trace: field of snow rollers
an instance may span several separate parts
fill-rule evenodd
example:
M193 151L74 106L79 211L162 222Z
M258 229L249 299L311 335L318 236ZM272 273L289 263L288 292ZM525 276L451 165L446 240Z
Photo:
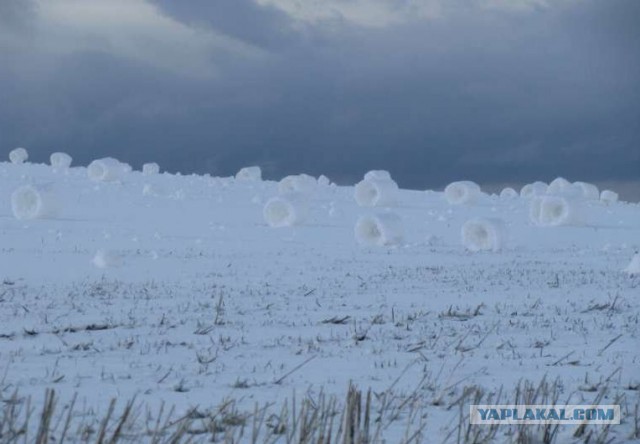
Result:
M150 162L139 171L109 156L78 167L67 153L52 153L49 164L30 163L25 148L16 148L0 167L0 442L46 442L421 443L595 443L640 442L640 204L621 201L616 193L588 183L558 178L488 195L474 181L454 181L441 192L401 190L388 171L370 170L355 186L338 186L325 176L293 175L278 181L263 180L259 166L244 167L233 177L169 174ZM468 404L620 404L623 415L621 425L539 426L470 426Z

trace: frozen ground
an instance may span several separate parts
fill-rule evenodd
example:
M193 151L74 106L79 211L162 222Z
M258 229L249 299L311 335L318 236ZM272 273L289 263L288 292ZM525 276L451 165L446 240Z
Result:
M53 388L60 400L59 413L76 394L78 413L97 430L112 397L120 408L135 395L136 408L153 416L162 403L174 407L178 417L186 412L210 412L232 400L239 415L271 402L277 415L286 400L317 400L321 392L343 401L351 380L361 390L373 389L376 416L388 443L401 442L409 420L415 442L462 442L458 432L473 389L482 389L485 401L500 391L504 404L514 400L518 382L538 385L545 377L562 403L589 403L602 395L604 404L621 402L623 424L607 430L607 441L624 442L637 432L640 379L640 277L622 273L640 247L640 205L633 203L589 203L584 226L537 227L529 222L529 201L485 196L474 205L451 206L439 192L402 191L394 210L404 221L405 243L396 247L362 247L354 241L354 225L359 215L376 212L356 206L352 187L321 186L310 196L311 218L303 226L271 228L263 221L263 204L279 192L276 182L192 176L125 174L119 182L97 183L88 179L85 167L58 173L46 165L0 163L0 366L0 397L7 403L30 402L37 415L42 408L46 388ZM61 204L61 211L52 219L15 220L9 199L13 190L26 183L47 184ZM471 217L502 217L510 235L502 252L467 252L460 242L461 225ZM589 433L602 434L602 428L591 427L579 438L572 438L576 426L561 427L554 442L583 442ZM496 433L496 442L516 439L507 428Z

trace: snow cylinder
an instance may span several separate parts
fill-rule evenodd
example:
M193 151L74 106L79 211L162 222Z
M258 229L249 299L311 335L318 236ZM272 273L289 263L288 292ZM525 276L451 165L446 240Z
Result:
M514 189L510 187L506 187L501 191L500 195L500 199L505 200L511 200L516 198L519 196L518 192Z
M533 223L542 226L576 225L581 223L580 207L575 200L571 200L564 197L556 196L540 196L533 199L530 205L530 217Z
M235 178L239 180L245 180L260 181L262 178L262 174L260 166L251 166L249 167L245 167L239 170L236 175Z
M70 166L72 162L72 158L69 154L62 152L55 152L50 155L50 163L52 167L56 170L61 170L59 171L67 170Z
M58 203L55 197L48 188L31 185L25 185L16 189L11 196L11 205L13 213L16 219L21 220L29 220L53 217L58 213Z
M16 164L21 164L27 161L28 157L28 153L26 149L21 147L12 150L9 154L9 159L11 163Z
M520 196L527 199L547 194L548 185L543 182L537 181L530 184L527 184L522 187L520 192Z
M306 221L308 214L308 210L303 198L296 194L291 194L274 197L268 200L263 207L263 216L268 225L275 228L280 227L285 227L299 225Z
M617 202L619 200L619 196L616 192L609 190L603 190L600 195L600 200L604 203L609 204Z
M160 172L160 168L158 164L154 162L149 162L151 163L147 163L143 164L142 169L142 173L145 175L154 175L159 173Z
M397 214L389 212L390 213L381 213L373 215L365 215L360 217L355 226L355 237L358 243L362 245L377 246L387 246L398 245L403 242L404 235L403 224L401 218Z
M297 175L289 175L280 180L278 187L279 193L283 194L292 193L309 193L314 191L318 185L318 180L308 174L301 174Z
M91 162L87 168L88 177L92 180L102 182L116 181L124 174L129 171L130 166L128 164L124 164L114 158L106 157L107 158L98 159Z
M493 218L474 218L464 223L461 230L461 237L463 246L472 252L485 251L499 251L504 246L505 240L505 226L502 220Z
M397 185L393 180L379 179L366 179L355 185L354 192L354 198L359 206L370 207L384 207L394 205L397 201L398 193L399 189Z
M573 183L573 186L578 188L581 192L583 198L589 200L600 200L600 193L598 187L593 184L589 183L583 182L578 181Z
M364 180L392 180L392 178L389 172L385 170L371 170L364 175Z
M447 200L450 204L459 205L470 204L476 201L481 196L481 190L479 185L471 181L458 181L450 183L445 189L444 193Z
M558 177L550 182L547 188L547 194L554 195L562 195L566 193L567 189L571 186L571 182L566 179L562 177Z

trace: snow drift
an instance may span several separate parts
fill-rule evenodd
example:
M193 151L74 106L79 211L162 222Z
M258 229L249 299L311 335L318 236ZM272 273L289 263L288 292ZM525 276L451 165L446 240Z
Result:
M12 150L9 154L9 159L11 163L16 164L21 164L27 161L28 157L28 153L26 149L21 147Z
M532 222L538 225L544 226L579 225L582 221L580 205L574 200L558 196L541 196L533 199L530 205L530 217Z
M236 175L235 178L239 180L247 180L258 181L262 180L262 174L260 166L251 166L249 167L245 167L239 170Z
M31 185L26 185L20 187L13 192L11 196L11 205L13 213L16 219L23 220L29 220L53 217L58 213L58 204L53 194L47 187L39 187Z
M160 168L158 164L154 162L150 162L152 163L147 163L143 164L142 169L142 173L145 175L152 175L157 174L160 172Z
M458 205L474 203L481 195L481 190L479 185L471 181L458 181L451 183L445 188L444 193L447 200L450 204Z
M299 175L292 175L284 177L278 184L278 189L281 194L296 193L310 193L314 191L318 185L318 181L312 176L305 174L301 174Z
M399 189L396 183L390 179L365 179L355 185L354 196L356 201L359 206L370 207L382 207L394 205L397 201Z
M263 216L268 225L275 228L299 225L306 221L308 214L307 207L302 197L296 194L291 194L270 198L263 207Z
M122 176L124 174L131 171L131 167L127 164L121 162L115 158L107 157L106 158L98 159L90 163L87 169L88 177L92 180L106 182L119 180Z
M492 219L477 218L466 221L463 225L461 232L462 243L468 250L473 252L482 251L499 251L503 246L505 242L505 229L503 221L499 219Z
M70 166L72 162L72 158L69 154L62 152L55 152L50 155L50 163L52 167L56 170L61 170L59 171L67 170Z
M363 245L378 246L387 246L398 245L402 243L404 236L402 220L396 213L381 213L374 215L366 215L359 218L355 226L355 237L358 243Z

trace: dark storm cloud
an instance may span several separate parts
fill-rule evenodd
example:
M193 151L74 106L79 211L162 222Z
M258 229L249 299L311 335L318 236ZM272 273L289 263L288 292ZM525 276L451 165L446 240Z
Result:
M259 57L245 57L197 46L188 34L185 41L194 47L190 56L175 63L181 69L170 71L158 60L110 52L110 47L92 47L59 53L33 48L30 53L10 51L0 43L0 57L11 64L0 72L0 145L7 149L24 144L40 161L53 150L66 150L82 163L103 155L115 155L136 164L152 158L170 170L231 174L245 164L261 163L271 177L303 171L352 182L370 168L389 168L403 187L430 188L462 177L484 182L521 182L564 175L575 180L612 181L638 181L640 168L640 55L639 4L635 0L587 1L523 12L460 9L440 18L410 21L374 28L347 23L298 23L282 11L247 0L176 2L161 0L154 2L166 17L204 33L211 32L262 53ZM15 17L11 23L29 23L30 11L10 4ZM207 68L209 62L216 67L213 76L189 76L190 72ZM28 41L32 33L26 25L11 32Z

